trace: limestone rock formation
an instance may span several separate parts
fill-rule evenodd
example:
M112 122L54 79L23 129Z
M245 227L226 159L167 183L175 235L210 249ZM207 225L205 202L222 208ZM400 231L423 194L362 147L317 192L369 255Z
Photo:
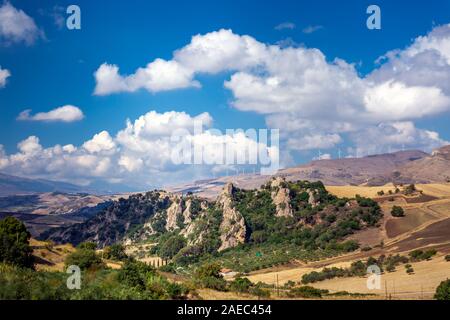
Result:
M320 204L320 201L317 200L317 192L319 191L315 190L307 189L306 191L308 194L309 195L308 204L310 204L313 208Z
M275 190L271 194L272 200L276 207L276 217L293 217L293 211L290 202L291 200L289 194L290 194L289 189L283 186L284 179L278 177L271 182L271 188Z
M177 217L183 213L182 206L182 201L181 197L177 196L175 196L170 200L172 200L172 204L170 206L167 210L167 214L166 229L168 231L172 231L178 228L179 228L177 224Z
M223 212L223 219L220 226L220 233L221 245L218 251L222 251L229 248L235 247L240 244L245 242L246 230L245 222L243 216L234 208L233 201L233 195L235 191L234 187L232 183L228 183L225 187L223 191L220 195L217 200L218 205L220 206Z
M185 208L183 212L183 221L186 226L192 222L192 213L191 211L192 201L193 200L189 199L185 202Z

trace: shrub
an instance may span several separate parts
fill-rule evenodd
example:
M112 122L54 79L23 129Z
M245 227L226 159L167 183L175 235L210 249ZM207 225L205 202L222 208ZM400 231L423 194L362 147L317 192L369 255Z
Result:
M201 266L195 271L195 276L196 280L200 286L221 291L226 291L226 282L223 277L220 273L220 265L216 263L206 263Z
M255 286L250 288L249 293L258 297L259 298L270 298L270 293L268 290L264 290L260 284L258 284Z
M135 261L126 261L121 269L120 269L118 277L119 281L131 287L139 288L137 289L142 290L145 288L145 281L147 274L154 272L153 268L141 262Z
M386 271L389 272L394 272L396 269L394 264L392 263L388 264L386 267Z
M115 244L108 247L107 246L104 250L104 257L107 259L122 261L126 260L128 257L125 252L123 245L119 244Z
M0 221L0 262L13 265L20 267L33 268L33 264L32 249L29 244L30 234L23 223L14 217L6 217Z
M252 286L252 282L247 278L245 278L237 277L236 279L229 283L229 287L231 291L239 292L241 293L245 293L249 292L250 287Z
M416 190L416 188L414 184L412 184L408 185L407 187L405 187L404 191L405 195L409 195L414 193Z
M395 205L392 207L391 214L394 217L404 217L405 215L403 208L399 206L395 206Z
M436 292L434 296L435 299L440 300L450 300L450 279L448 279L446 280L441 282L439 286L437 287Z
M162 243L159 250L159 255L163 258L170 259L174 257L180 250L186 246L186 242L185 238L179 235L174 235Z
M445 259L448 263L450 260L450 255L446 255L445 258Z
M291 297L313 298L322 298L322 294L326 294L330 291L326 290L316 289L316 288L309 286L304 286L297 288L293 288L288 292L288 296Z
M93 242L84 242L80 243L77 247L79 249L96 250L97 246L97 244Z
M406 264L405 266L407 274L413 274L414 272L414 270L411 264Z
M432 256L436 255L437 251L435 249L431 249L426 251L425 252L421 250L415 250L411 252L410 253L409 255L413 261L419 261L426 260L430 260Z
M84 249L78 249L74 252L70 254L66 257L65 264L67 266L74 265L78 266L81 270L90 269L97 269L105 267L105 266L101 259L94 250Z

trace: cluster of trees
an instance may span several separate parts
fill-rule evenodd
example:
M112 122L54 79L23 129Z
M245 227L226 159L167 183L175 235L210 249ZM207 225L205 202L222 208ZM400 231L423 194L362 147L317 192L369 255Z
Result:
M89 300L104 299L178 299L183 298L189 293L189 289L183 285L170 282L164 277L157 273L155 269L126 255L122 245L116 244L104 249L103 255L109 259L122 261L123 267L119 270L114 270L107 267L100 256L96 251L97 245L91 242L84 242L79 244L74 252L67 256L65 262L66 266L76 265L81 269L81 290L70 290L67 286L68 273L62 272L34 271L32 249L29 244L30 235L23 223L13 217L8 217L0 221L0 299L50 300L61 299L65 300L74 299L85 299Z
M339 268L335 267L329 268L325 268L319 272L314 271L310 273L305 274L302 276L301 283L306 284L313 283L330 279L338 277L343 277L364 276L367 271L367 267L371 265L372 261L369 259L366 263L359 261L353 262L349 268Z
M338 268L334 267L330 268L325 268L319 272L315 271L302 275L301 283L306 284L313 283L339 277L345 277L362 276L366 275L368 266L376 265L379 267L381 272L385 271L390 272L395 271L397 266L403 264L408 274L411 274L415 271L410 263L426 260L430 260L437 252L433 249L425 251L419 250L415 250L409 253L409 257L403 256L398 254L386 256L382 254L379 258L370 257L364 262L360 260L352 263L349 268Z
M394 205L391 210L391 215L394 217L404 217L405 215L403 208L400 206L396 206Z
M221 274L221 266L216 262L206 262L197 268L194 273L194 282L197 287L208 288L221 291L231 291L239 293L246 293L260 297L266 298L270 297L270 292L264 288L264 284L260 283L256 284L252 283L248 278L237 276L234 280L227 282Z
M288 293L287 292L288 297L294 297L292 298L299 297L304 298L306 299L311 298L313 299L322 298L322 296L328 294L329 292L328 290L320 289L315 288L310 286L300 286L302 287L291 288Z
M32 253L32 249L29 244L30 234L23 223L14 217L6 217L0 221L0 263L3 263L19 267L33 268L34 264Z
M450 300L450 279L448 279L446 280L441 282L439 286L437 287L436 292L434 296L435 299L440 300Z
M431 250L422 251L424 250L415 250L409 253L411 263L412 262L416 262L426 260L431 260L431 258L438 252L434 249L429 249Z

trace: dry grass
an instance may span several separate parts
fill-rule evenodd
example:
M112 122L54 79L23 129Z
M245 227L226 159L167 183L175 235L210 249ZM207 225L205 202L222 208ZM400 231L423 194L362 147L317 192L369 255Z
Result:
M359 194L360 196L374 198L378 197L378 192L383 190L386 195L390 190L394 192L396 187L391 183L381 186L340 186L326 186L326 189L331 193L339 197L343 197L352 198ZM450 197L450 184L416 184L416 188L423 191L425 194L439 198Z
M64 271L64 262L68 254L69 254L75 251L75 249L72 245L68 244L60 245L52 245L47 242L39 241L32 238L30 241L30 245L32 246L33 250L33 254L35 258L36 262L35 266L38 271Z
M369 290L367 287L367 277L337 278L318 282L311 285L317 288L329 290L332 294L333 292L346 291L352 293L364 293L375 294L384 297L386 290L386 284L388 293L395 299L431 299L437 286L443 281L450 277L450 262L445 261L443 254L434 258L430 261L424 261L412 264L414 270L414 274L408 275L405 270L404 266L400 265L395 272L383 274L381 280L381 289L377 290ZM304 266L278 271L274 269L270 272L254 274L247 277L253 282L262 282L276 286L277 274L278 276L278 284L281 286L289 281L299 282L304 274L314 271L319 271L323 269ZM351 261L329 264L328 267L338 267L347 268L351 263Z
M208 300L256 300L259 298L258 297L250 295L251 294L239 294L235 292L223 292L210 289L197 289L196 291L201 299Z
M369 290L367 287L367 278L360 277L346 278L337 278L316 283L312 285L317 288L330 290L331 292L342 291L365 293L373 293L381 295L385 295L387 287L388 296L391 295L392 299L432 299L436 288L440 283L450 277L450 262L445 261L442 255L430 261L424 261L412 264L414 270L414 274L408 275L405 270L404 266L398 266L395 272L382 274L381 279L381 289L377 290Z
M362 186L326 186L326 189L332 194L338 197L342 197L353 198L357 195L364 197L368 197L373 198L378 196L377 193L382 190L386 193L390 190L394 192L396 187L391 183L381 186L374 187Z

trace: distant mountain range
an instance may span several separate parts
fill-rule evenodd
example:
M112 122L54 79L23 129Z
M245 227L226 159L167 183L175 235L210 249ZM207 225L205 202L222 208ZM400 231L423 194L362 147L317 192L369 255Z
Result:
M53 181L41 179L32 179L19 177L0 173L0 196L6 196L20 194L27 194L49 192L57 192L76 193L89 191L87 189L73 184L62 182Z
M360 158L349 158L313 161L307 164L281 170L276 174L290 181L302 180L321 181L326 185L358 185L379 186L391 182L399 184L414 183L445 183L450 182L450 145L435 150L432 154L416 150L401 151L387 154L373 155ZM260 187L270 177L257 174L246 174L242 175L222 177L215 179L204 180L169 188L173 192L192 192L213 199L227 182L232 182L240 188L251 189Z

